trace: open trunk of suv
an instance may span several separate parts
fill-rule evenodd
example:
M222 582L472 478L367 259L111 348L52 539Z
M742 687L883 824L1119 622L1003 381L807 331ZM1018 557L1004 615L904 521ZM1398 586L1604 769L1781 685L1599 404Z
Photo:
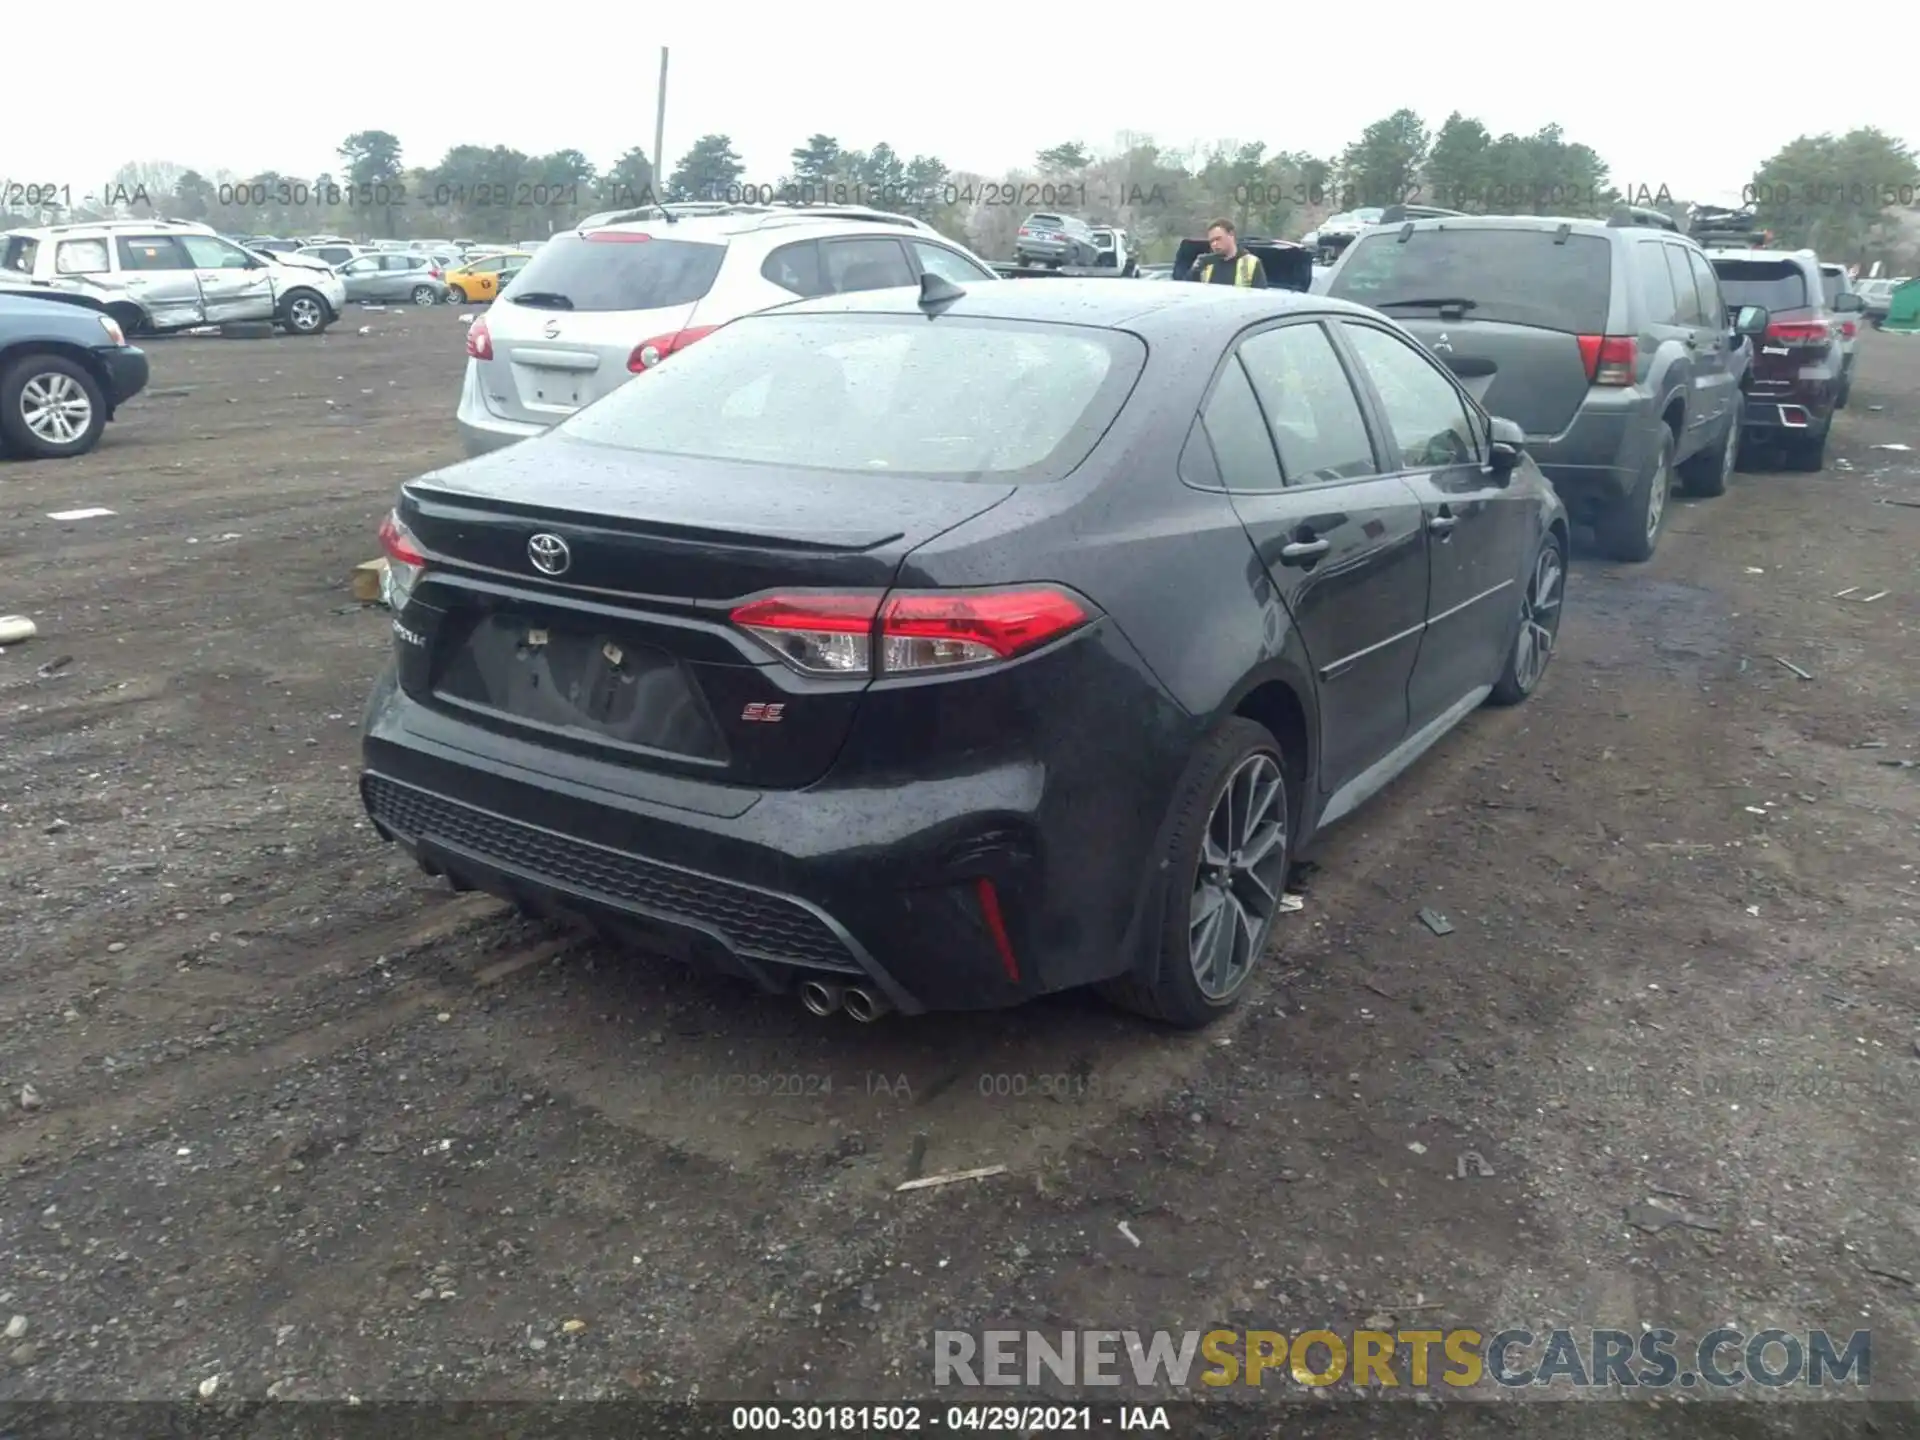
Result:
M1508 229L1477 225L1417 229L1403 239L1399 230L1374 230L1357 240L1325 287L1327 295L1378 308L1413 334L1451 368L1467 390L1491 414L1513 420L1529 437L1559 436L1576 417L1592 383L1591 359L1607 329L1612 295L1612 251L1605 237L1532 227Z

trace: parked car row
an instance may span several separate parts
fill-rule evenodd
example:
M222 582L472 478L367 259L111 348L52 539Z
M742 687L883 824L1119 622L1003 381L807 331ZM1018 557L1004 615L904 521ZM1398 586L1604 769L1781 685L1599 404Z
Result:
M197 223L146 220L80 223L17 229L0 236L0 273L9 279L97 298L128 335L161 334L208 325L266 322L295 335L318 335L338 319L347 294L342 280L327 269L247 249Z

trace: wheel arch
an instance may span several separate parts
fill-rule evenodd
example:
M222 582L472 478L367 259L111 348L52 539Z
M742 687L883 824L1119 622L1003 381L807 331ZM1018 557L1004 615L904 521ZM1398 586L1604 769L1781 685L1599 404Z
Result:
M0 376L10 372L18 361L37 354L52 354L76 363L91 377L100 393L103 408L108 421L114 418L115 406L110 379L98 358L86 346L73 342L50 338L31 338L0 350Z

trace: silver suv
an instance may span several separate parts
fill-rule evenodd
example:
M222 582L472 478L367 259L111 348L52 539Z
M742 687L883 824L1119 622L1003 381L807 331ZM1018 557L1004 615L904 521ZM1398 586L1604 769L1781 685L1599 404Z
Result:
M472 322L467 337L468 366L455 420L467 453L474 456L537 434L730 320L809 296L915 285L926 272L969 286L999 278L985 262L916 219L860 208L695 205L590 217L579 229L555 236L533 253L490 311Z
M206 325L268 321L299 335L319 334L339 317L345 289L339 277L237 245L205 225L189 222L144 220L79 223L18 229L0 236L0 268L49 286L96 295L129 335L163 333Z

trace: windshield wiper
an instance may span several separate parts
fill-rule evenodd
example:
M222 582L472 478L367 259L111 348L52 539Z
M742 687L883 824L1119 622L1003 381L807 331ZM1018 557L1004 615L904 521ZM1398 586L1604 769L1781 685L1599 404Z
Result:
M558 292L542 291L527 291L523 292L509 292L507 297L516 303L539 308L551 308L561 310L571 310L575 308L570 298Z
M1416 298L1389 300L1375 303L1374 308L1381 309L1412 306L1467 310L1477 308L1477 302L1471 299L1460 297L1448 297L1444 298Z

